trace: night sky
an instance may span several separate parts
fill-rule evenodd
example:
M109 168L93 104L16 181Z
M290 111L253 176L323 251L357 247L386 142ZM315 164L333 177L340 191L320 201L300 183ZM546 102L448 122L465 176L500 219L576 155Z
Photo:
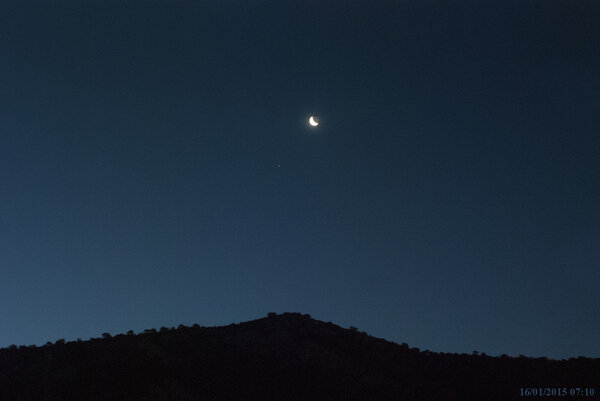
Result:
M74 1L2 1L0 7L0 346L41 344L61 338L69 340L182 324L223 325L260 318L271 312L296 311L425 350L553 357L600 356L600 3L594 0L536 1ZM319 127L308 126L311 114L319 117Z

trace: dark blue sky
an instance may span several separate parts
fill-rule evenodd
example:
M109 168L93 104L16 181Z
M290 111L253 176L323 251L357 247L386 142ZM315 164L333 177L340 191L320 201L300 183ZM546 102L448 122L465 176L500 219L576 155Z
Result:
M220 325L263 317L267 312L298 311L394 341L436 351L560 357L600 355L600 4L595 1L202 1L144 1L3 1L0 12L0 346L35 343L183 324ZM320 117L320 127L310 130L306 121L313 112Z

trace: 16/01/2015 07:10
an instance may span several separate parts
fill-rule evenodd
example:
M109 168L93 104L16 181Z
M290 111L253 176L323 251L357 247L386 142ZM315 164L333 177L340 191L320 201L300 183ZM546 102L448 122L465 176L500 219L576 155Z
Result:
M595 392L595 388L578 387L574 387L570 388L564 387L561 388L557 387L529 387L523 388L523 386L520 390L520 396L533 396L537 397L544 396L553 397L560 396L583 397L589 397L594 396Z

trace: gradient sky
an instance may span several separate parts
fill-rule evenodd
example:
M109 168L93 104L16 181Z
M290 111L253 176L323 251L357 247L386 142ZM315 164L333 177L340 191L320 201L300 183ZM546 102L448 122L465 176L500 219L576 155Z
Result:
M565 358L576 356L600 357L600 7L599 1L535 1L70 1L2 1L0 10L0 346L39 344L62 338L69 340L182 324L221 325L260 318L268 312L297 311L400 343L441 352L473 352ZM314 112L322 124L311 130L306 121Z

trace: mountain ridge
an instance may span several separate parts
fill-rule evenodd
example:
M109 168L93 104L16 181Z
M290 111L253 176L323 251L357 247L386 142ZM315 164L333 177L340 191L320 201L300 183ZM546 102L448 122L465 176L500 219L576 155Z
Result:
M39 347L16 347L0 349L0 400L165 400L184 401L191 400L426 400L493 400L522 399L521 392L523 388L592 388L600 382L600 359L578 357L560 361L538 358L437 353L413 348L369 335L354 328L346 329L332 323L319 321L299 313L269 313L266 317L224 326L203 327L198 325L145 330L138 334L130 332L113 336L105 332L102 338L67 343L62 340Z

